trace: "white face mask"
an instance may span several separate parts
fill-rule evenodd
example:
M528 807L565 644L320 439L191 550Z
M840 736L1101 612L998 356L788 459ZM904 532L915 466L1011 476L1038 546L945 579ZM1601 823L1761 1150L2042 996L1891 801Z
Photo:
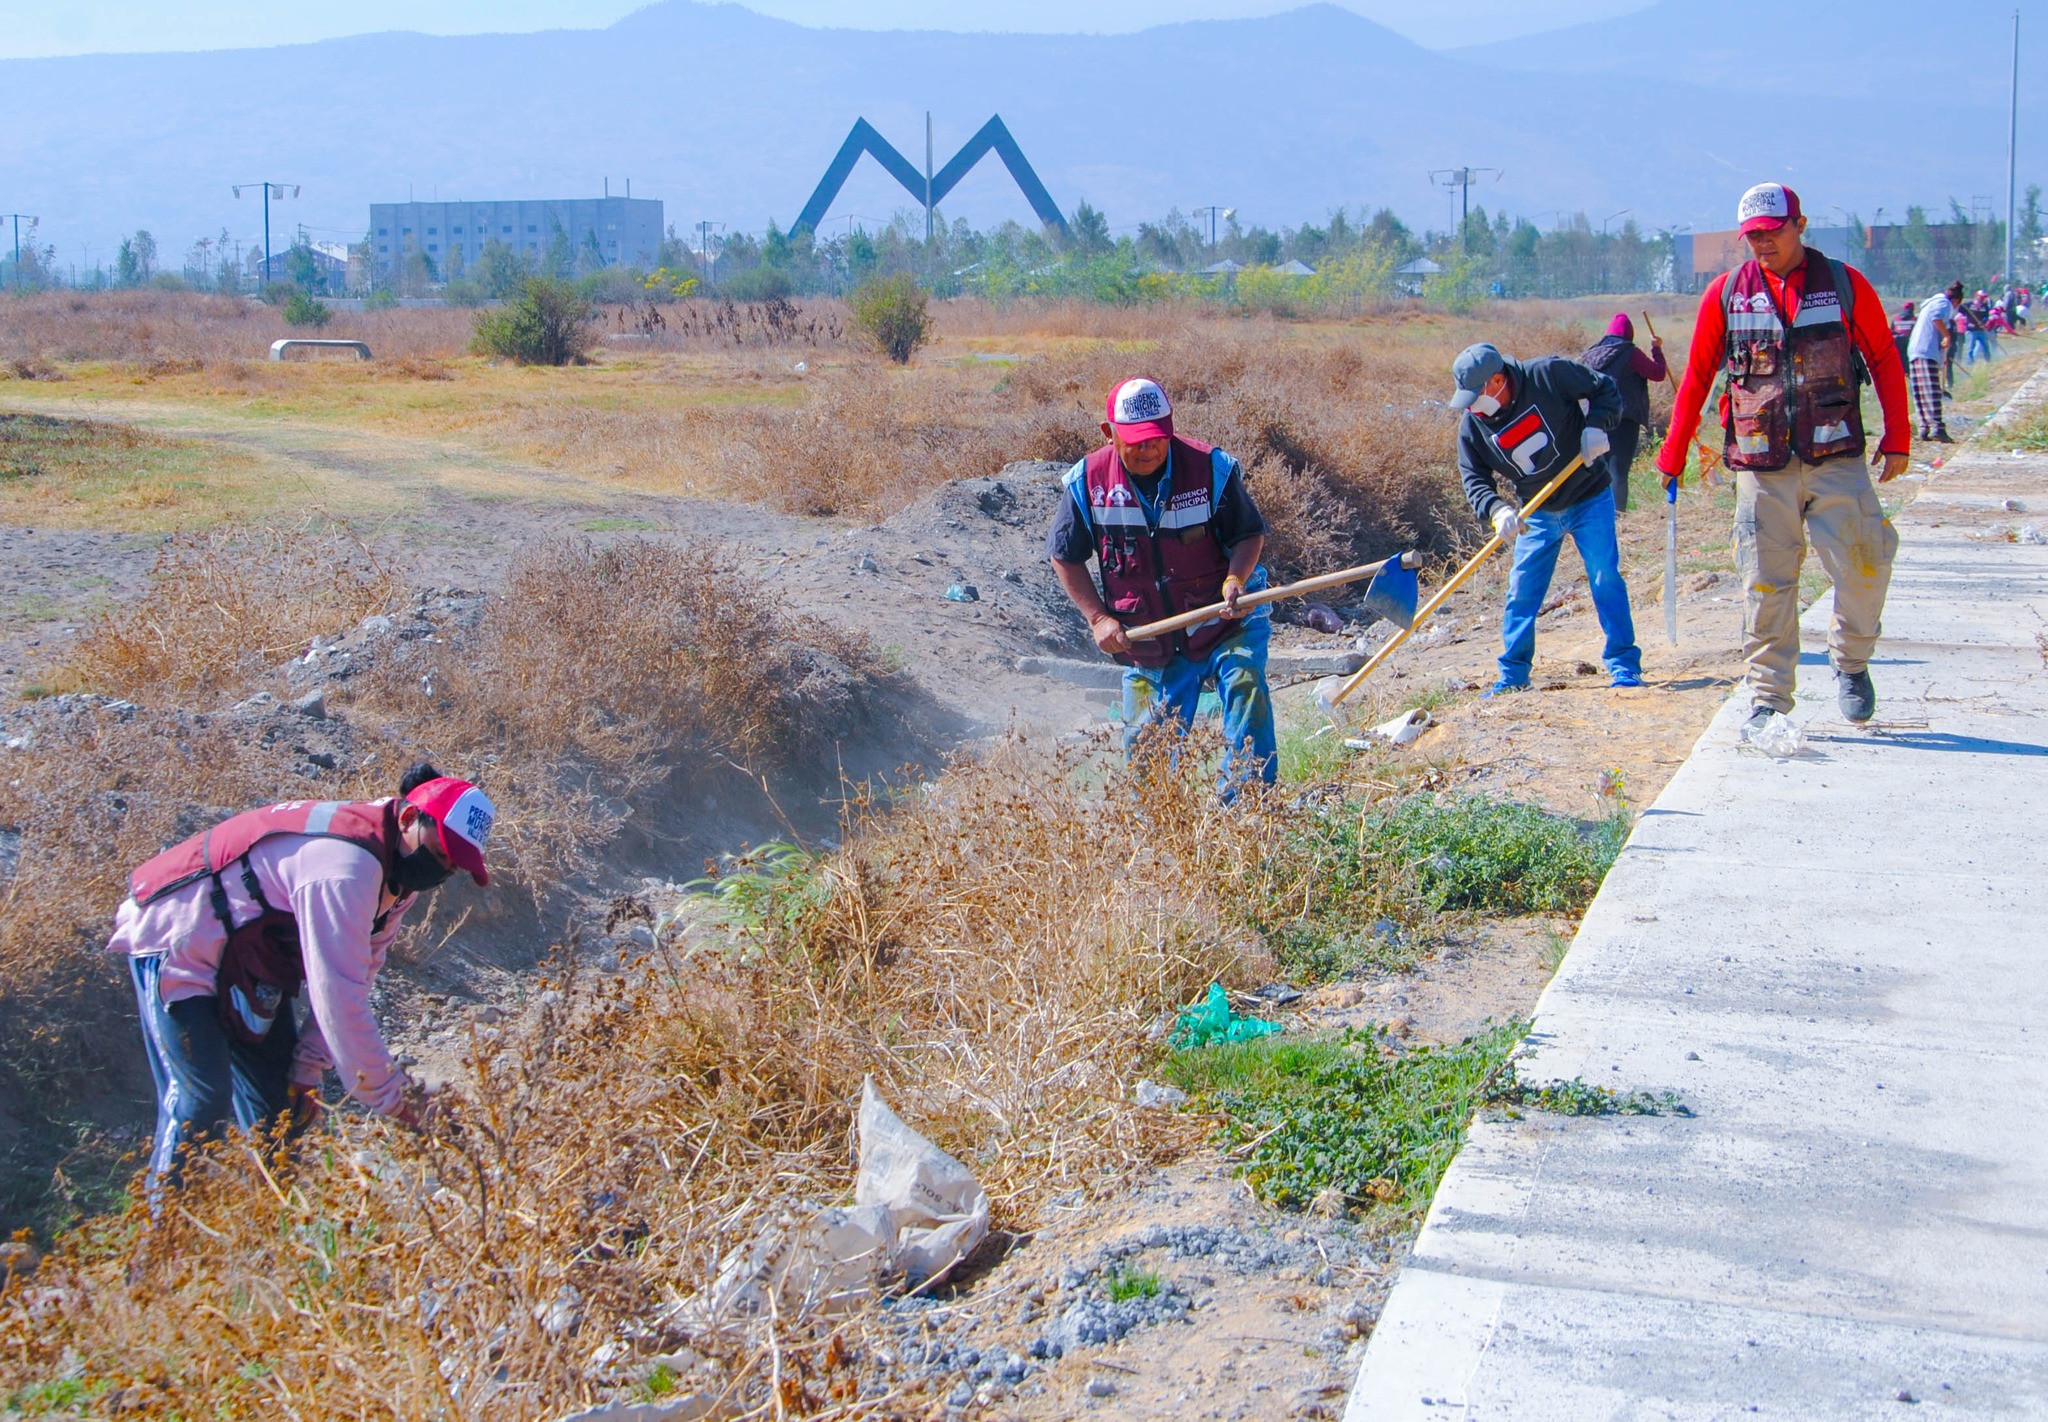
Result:
M1476 396L1468 407L1471 412L1482 417L1491 417L1499 413L1502 407L1499 401L1493 396L1483 393Z

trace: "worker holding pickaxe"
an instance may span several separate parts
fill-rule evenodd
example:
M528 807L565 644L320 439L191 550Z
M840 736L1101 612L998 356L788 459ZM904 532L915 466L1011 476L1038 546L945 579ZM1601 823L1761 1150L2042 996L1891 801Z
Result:
M1615 504L1605 460L1609 450L1608 430L1622 417L1621 395L1613 379L1578 362L1555 357L1523 362L1507 358L1491 344L1477 344L1460 353L1452 367L1456 388L1449 405L1464 412L1459 431L1459 464L1466 494L1476 516L1492 526L1500 542L1514 547L1497 680L1488 697L1529 688L1535 649L1535 623L1566 537L1572 538L1586 567L1594 607L1606 637L1603 657L1612 688L1642 687L1641 663L1626 586L1620 569ZM1504 477L1517 497L1510 502L1495 484Z
M1099 649L1123 663L1125 747L1163 717L1183 727L1190 725L1204 684L1215 684L1222 706L1226 748L1222 771L1225 797L1248 779L1275 782L1278 768L1272 706L1265 671L1271 617L1263 606L1239 610L1240 599L1267 586L1260 560L1267 527L1247 489L1238 461L1224 451L1176 434L1169 400L1157 382L1136 377L1111 391L1101 428L1107 443L1071 468L1048 535L1047 552L1062 589L1085 618ZM1138 640L1129 635L1138 625L1191 616L1195 623ZM1100 588L1087 573L1090 557L1099 562Z

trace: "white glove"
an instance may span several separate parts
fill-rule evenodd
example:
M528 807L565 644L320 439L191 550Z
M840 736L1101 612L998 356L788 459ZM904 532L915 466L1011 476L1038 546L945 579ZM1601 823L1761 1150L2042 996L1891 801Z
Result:
M1610 450L1610 442L1607 432L1597 427L1588 426L1583 429L1581 440L1581 458L1584 463L1590 465Z
M1521 523L1516 509L1503 501L1496 508L1491 517L1491 523L1496 535L1503 544L1512 544L1521 532Z

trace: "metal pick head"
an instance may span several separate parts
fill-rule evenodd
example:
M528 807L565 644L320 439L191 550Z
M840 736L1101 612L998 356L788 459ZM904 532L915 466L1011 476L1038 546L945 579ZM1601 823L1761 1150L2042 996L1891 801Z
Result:
M1419 585L1416 573L1406 565L1405 557L1390 562L1373 577L1365 592L1364 598L1367 608L1405 631L1412 626L1419 601Z

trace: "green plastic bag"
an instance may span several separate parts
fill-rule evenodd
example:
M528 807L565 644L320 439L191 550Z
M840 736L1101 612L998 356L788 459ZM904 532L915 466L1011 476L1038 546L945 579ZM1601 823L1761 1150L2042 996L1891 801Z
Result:
M1234 1015L1225 992L1218 982L1212 984L1203 1003L1179 1015L1170 1045L1179 1049L1199 1048L1218 1042L1242 1042L1282 1031L1281 1023Z

